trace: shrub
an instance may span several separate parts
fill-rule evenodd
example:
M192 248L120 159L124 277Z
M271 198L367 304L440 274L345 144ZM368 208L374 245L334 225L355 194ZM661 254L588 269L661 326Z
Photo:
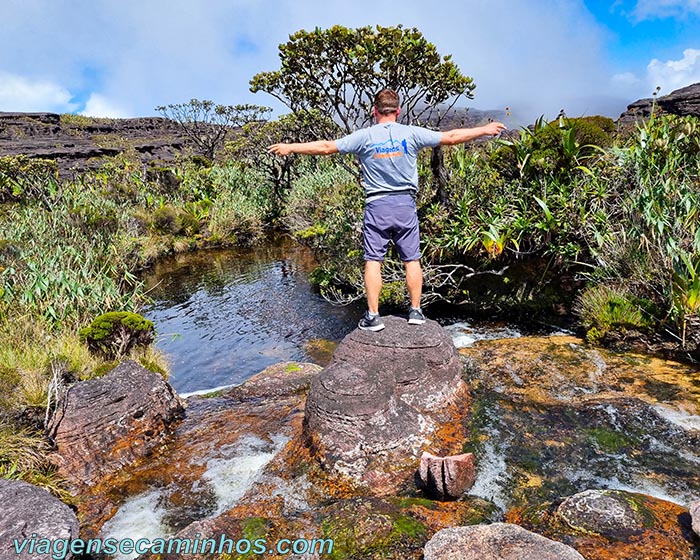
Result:
M583 291L578 297L574 305L574 311L579 317L582 325L586 330L587 339L592 343L599 342L611 331L625 331L630 330L647 331L652 324L650 303L635 297L626 289L622 287L606 285L597 285Z
M53 160L35 159L22 155L17 156L0 157L0 203L9 202L28 201L37 199L48 206L48 198L52 191L56 189L57 171L57 165Z
M152 322L135 313L127 312L108 312L95 318L88 327L81 329L79 335L81 340L85 342L91 350L102 355L107 359L118 358L125 355L132 349L138 347L145 347L152 343L154 339L155 330Z

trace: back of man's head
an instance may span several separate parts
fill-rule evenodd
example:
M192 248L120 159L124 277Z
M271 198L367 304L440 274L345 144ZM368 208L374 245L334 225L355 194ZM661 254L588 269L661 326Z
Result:
M374 106L379 114L384 115L395 113L399 108L399 97L396 91L392 89L386 88L380 91L375 95L374 102Z

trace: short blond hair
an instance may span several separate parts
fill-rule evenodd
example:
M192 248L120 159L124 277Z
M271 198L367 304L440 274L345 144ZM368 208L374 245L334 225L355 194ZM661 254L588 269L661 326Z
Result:
M374 102L374 107L376 108L377 112L383 115L394 113L399 109L399 97L397 92L393 89L385 88L380 91L375 95Z

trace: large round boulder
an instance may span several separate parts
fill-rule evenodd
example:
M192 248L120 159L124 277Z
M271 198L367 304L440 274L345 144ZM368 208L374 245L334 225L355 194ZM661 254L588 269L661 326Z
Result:
M443 529L435 534L426 545L424 551L424 560L586 560L577 551L568 546L524 529L516 525L504 523L494 523L489 525L466 526Z
M451 338L435 321L428 321L422 326L408 325L406 319L390 316L384 318L386 328L379 332L355 330L340 343L331 362L312 383L306 405L306 426L313 452L324 467L354 480L378 495L389 495L413 478L423 451L444 455L460 453L465 434L464 417L468 410L468 390L461 378L462 365Z

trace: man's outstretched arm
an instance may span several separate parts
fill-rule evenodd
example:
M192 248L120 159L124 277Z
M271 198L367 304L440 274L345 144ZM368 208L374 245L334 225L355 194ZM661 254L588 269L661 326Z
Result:
M282 143L274 144L268 147L267 151L274 154L284 156L294 153L308 155L329 155L339 152L335 141L330 141L320 140L311 142L299 143Z
M495 136L504 130L506 130L506 126L502 123L498 122L491 122L483 126L471 128L453 129L442 133L440 145L454 145L467 142L483 136Z

